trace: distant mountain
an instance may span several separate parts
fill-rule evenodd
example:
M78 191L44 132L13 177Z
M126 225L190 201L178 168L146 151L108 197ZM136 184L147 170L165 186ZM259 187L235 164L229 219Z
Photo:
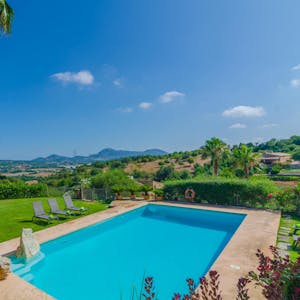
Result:
M32 163L47 164L55 163L58 164L72 164L91 163L97 161L104 161L118 159L128 157L132 157L149 155L154 156L164 155L168 153L159 149L150 149L143 151L138 151L118 150L110 148L106 148L97 153L87 156L78 156L70 157L62 156L54 154L47 157L41 157L31 160Z

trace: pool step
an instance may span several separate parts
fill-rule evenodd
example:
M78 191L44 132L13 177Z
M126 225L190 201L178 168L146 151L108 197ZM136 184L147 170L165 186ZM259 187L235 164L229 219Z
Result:
M23 279L28 282L31 282L34 278L33 274L29 273L24 276L22 276Z
M11 266L11 271L25 280L29 282L33 280L34 277L33 276L30 272L32 267L40 262L45 258L45 254L41 252L38 255L26 262L24 262L16 261L16 263L12 263Z
M17 264L12 263L11 266L11 271L14 272L15 272L24 267L24 264L22 263L15 263Z

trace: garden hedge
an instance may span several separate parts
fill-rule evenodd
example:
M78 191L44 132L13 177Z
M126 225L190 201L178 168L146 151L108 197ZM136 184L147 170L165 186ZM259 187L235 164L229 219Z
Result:
M211 177L207 178L197 178L190 180L182 180L166 182L163 189L164 193L166 199L175 200L183 200L185 199L184 195L186 190L190 188L195 191L195 201L199 202L224 205L238 205L250 207L264 207L267 203L268 194L277 191L278 189L274 182L266 179L254 180L236 179L220 178Z
M45 196L47 195L46 190L46 185L42 184L35 184L31 185L20 182L14 182L10 183L0 183L0 199L12 199L23 198L40 197Z

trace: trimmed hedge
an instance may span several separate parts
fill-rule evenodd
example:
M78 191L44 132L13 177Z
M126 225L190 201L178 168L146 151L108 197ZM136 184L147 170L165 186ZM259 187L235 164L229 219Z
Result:
M278 190L278 188L274 182L266 179L254 180L236 179L208 177L209 178L196 178L192 180L170 181L165 183L164 189L165 199L184 200L185 198L184 194L188 188L192 188L195 192L195 202L202 202L214 204L229 205L238 205L250 207L264 207L267 203L267 195Z
M276 181L300 181L300 177L299 176L285 175L286 176L279 175L275 175L274 177L274 175L270 177L271 180Z
M42 184L34 184L32 185L26 184L22 182L2 183L0 181L0 199L11 199L24 198L39 197L46 196L47 194L46 189L46 185Z

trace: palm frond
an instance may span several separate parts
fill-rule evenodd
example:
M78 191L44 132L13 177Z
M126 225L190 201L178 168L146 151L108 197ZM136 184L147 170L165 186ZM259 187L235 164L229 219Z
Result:
M14 16L14 12L12 8L6 1L7 0L0 0L0 32L2 32L4 34L10 34L12 29L12 24Z

